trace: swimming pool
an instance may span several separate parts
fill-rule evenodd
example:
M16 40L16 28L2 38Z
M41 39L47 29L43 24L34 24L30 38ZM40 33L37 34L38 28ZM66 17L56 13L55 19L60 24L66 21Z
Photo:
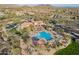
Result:
M41 32L40 32L34 37L38 40L42 38L46 39L48 41L52 39L53 39L53 37L49 32L43 31Z

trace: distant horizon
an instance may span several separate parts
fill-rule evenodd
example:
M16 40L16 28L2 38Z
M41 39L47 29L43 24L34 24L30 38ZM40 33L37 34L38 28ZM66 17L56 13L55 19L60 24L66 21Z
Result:
M53 6L58 7L64 7L73 8L77 8L75 7L79 8L79 4L52 4Z
M55 7L59 7L68 8L66 7L71 8L77 8L75 7L79 8L79 4L22 4L21 6L25 5L30 6L38 6L42 5L40 6L44 5L42 6L46 5L50 5Z
M4 6L9 7L23 6L47 6L48 5L59 8L79 8L79 4L0 4L0 6L6 7Z

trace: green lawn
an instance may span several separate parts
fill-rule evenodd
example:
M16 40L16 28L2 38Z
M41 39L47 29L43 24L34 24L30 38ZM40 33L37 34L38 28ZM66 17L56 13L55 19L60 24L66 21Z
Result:
M55 55L79 55L79 42L73 42L72 40L72 42L67 48L60 50L55 53Z

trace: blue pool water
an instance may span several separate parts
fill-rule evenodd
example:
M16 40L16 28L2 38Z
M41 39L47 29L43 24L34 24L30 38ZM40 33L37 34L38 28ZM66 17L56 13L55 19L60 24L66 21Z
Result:
M36 39L38 39L38 40L42 38L46 39L48 41L52 39L53 38L51 34L49 32L41 31L43 32L38 32L40 33L36 35Z

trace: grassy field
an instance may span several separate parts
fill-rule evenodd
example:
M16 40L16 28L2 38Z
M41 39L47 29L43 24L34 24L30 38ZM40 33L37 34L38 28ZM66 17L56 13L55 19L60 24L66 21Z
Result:
M73 42L72 40L72 42L67 48L60 50L55 53L55 55L79 55L79 42Z

